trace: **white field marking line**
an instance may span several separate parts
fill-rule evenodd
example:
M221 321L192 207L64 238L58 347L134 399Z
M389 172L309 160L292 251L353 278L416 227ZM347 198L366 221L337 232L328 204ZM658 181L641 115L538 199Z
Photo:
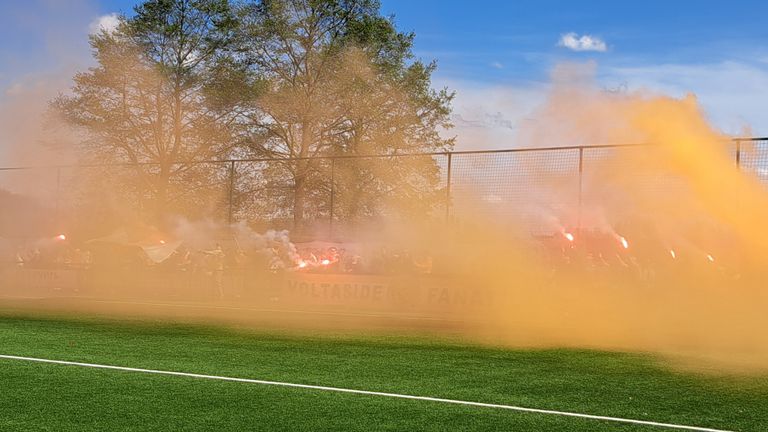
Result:
M209 375L183 372L167 371L97 364L7 355L0 355L0 359L14 360L92 368L184 377L266 385L346 393L445 403L479 407L502 409L523 412L572 417L633 424L673 429L706 432L734 432L725 430L630 419L542 409L530 408L508 405L486 403L392 393L303 384Z

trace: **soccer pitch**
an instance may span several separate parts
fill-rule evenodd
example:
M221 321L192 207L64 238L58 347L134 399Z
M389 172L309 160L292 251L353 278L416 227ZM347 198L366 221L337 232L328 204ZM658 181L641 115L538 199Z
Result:
M348 389L558 411L732 431L759 431L768 428L768 376L720 376L674 370L659 359L642 355L572 350L519 350L481 347L455 340L378 334L365 336L335 332L327 334L297 334L284 331L248 330L153 321L121 321L98 318L79 319L12 313L0 314L0 355L17 356L104 365ZM86 431L91 430L207 430L230 431L253 430L440 430L623 431L676 430L670 427L635 424L426 400L211 379L0 358L0 430Z

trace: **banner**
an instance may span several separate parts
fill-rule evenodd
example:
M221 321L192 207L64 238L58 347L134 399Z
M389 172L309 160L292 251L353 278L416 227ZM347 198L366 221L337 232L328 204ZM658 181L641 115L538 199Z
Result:
M75 290L78 286L78 270L54 270L32 269L15 269L7 271L4 275L4 279L8 281L10 287L21 289L30 289L48 291L54 291L63 290L70 291Z
M431 276L393 276L371 275L329 274L294 272L286 275L279 300L308 307L315 306L333 306L359 310L376 310L380 311L393 310L404 312L431 312L460 310L466 311L491 302L489 291L475 287L471 288L456 286L450 279Z

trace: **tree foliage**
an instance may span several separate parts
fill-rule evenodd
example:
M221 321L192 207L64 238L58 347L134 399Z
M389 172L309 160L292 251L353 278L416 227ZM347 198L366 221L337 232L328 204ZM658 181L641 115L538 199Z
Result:
M240 41L244 58L253 73L267 83L263 94L248 113L252 129L247 144L260 156L288 159L299 158L282 166L285 175L276 177L283 185L273 185L274 189L288 191L280 198L291 203L295 224L300 224L306 213L329 212L328 199L311 199L310 191L329 189L330 163L320 156L379 155L450 150L453 143L439 136L439 129L449 127L451 92L432 90L430 78L436 66L413 59L412 46L414 35L398 32L392 19L380 16L378 2L370 0L315 1L266 0L246 7L241 12ZM341 199L337 200L334 214L347 217L369 216L381 212L388 200L407 197L417 200L398 200L402 204L427 206L437 187L434 161L427 159L362 159L355 162L345 158L337 173L341 179L336 188Z
M274 158L276 162L239 166L237 202L259 213L250 216L292 218L297 227L307 218L331 212L330 189L335 189L334 215L349 219L368 217L395 209L426 214L440 196L439 169L432 158L393 158L396 154L451 150L454 141L440 137L440 131L449 128L451 92L431 88L431 76L437 65L416 60L412 52L414 33L399 33L392 18L381 16L378 0L269 0L232 2L225 0L147 0L135 8L135 16L123 18L117 30L100 32L90 37L96 66L76 75L71 93L57 98L52 106L83 133L81 150L84 160L126 164L126 175L113 178L128 201L143 204L155 218L172 213L209 212L222 201L230 180L227 168L199 162L246 156ZM330 161L329 156L383 155L388 157ZM332 169L336 183L329 182Z
M90 37L96 66L75 76L71 94L61 96L54 101L54 106L71 123L84 131L81 149L88 162L129 163L133 169L129 174L120 178L125 192L146 205L153 215L162 215L168 212L190 210L196 203L187 192L209 186L220 181L196 162L228 156L234 147L232 126L237 118L235 106L222 104L211 88L215 87L236 23L226 0L151 0L138 6L134 18L123 20L115 31L104 30Z

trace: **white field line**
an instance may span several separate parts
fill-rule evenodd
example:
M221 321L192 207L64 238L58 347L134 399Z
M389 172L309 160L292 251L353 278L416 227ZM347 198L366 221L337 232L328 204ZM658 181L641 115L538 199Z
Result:
M13 360L82 367L133 372L162 375L245 383L287 387L375 396L425 401L489 408L512 410L513 411L580 418L650 426L672 429L708 432L733 432L725 430L632 419L542 409L530 408L508 405L486 403L392 393L303 384L219 376L182 372L157 370L57 360L7 355L0 355L0 359Z

